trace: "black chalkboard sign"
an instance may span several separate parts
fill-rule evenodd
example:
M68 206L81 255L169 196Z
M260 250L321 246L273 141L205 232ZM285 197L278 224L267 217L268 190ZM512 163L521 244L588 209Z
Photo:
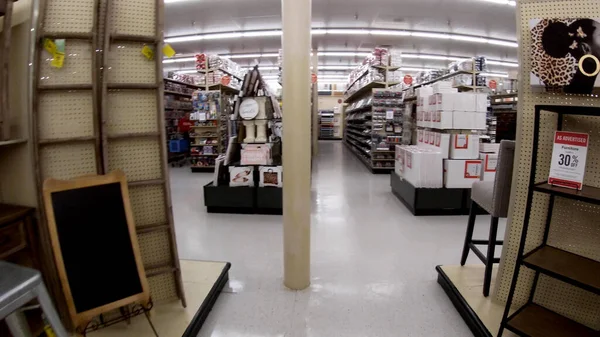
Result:
M103 176L85 177L69 181L47 180L44 185L44 194L49 230L59 273L71 315L76 326L84 325L95 316L133 302L149 301L147 281L142 266L129 200L126 179L120 171Z

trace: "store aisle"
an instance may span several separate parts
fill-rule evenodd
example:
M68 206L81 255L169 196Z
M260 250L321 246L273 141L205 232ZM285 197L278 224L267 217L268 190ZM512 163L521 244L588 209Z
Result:
M442 217L413 217L390 192L389 175L373 175L339 142L320 142L320 152L314 168L313 183L312 250L312 286L307 290L296 292L287 290L282 284L282 216L207 214L203 205L202 186L212 180L212 174L191 174L188 168L171 169L171 182L180 259L228 261L232 263L230 288L220 296L199 336L283 336L287 337L382 336L453 336L471 336L470 332L436 281L435 266L439 264L458 264L466 225L466 216ZM489 218L481 216L478 222L476 236L486 238ZM504 225L502 221L499 235L503 235ZM468 263L480 263L475 257Z

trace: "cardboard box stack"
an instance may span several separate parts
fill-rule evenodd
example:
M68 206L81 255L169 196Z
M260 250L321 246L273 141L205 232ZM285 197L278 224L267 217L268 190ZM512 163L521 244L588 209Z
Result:
M443 163L442 154L437 150L430 148L424 148L416 146L404 145L396 145L395 170L396 174L403 178L416 188L443 188L443 182L442 177L443 175Z
M417 126L430 128L443 129L482 130L486 130L487 94L483 93L461 92L460 94L456 89L452 87L452 83L448 81L441 81L434 84L430 87L422 87L416 90L417 98Z

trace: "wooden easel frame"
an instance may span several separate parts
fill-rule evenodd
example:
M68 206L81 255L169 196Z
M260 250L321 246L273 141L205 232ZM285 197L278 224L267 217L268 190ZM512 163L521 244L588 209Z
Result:
M128 186L125 174L121 171L114 171L107 175L87 176L77 178L70 180L64 180L48 179L44 182L43 189L43 196L47 219L47 225L50 236L53 253L60 280L61 286L65 295L67 305L71 319L76 328L80 328L84 327L95 317L99 315L132 303L139 303L146 307L150 301L150 296L149 287L142 261L135 226L133 214L130 203ZM110 184L119 183L121 187L121 191L123 198L123 203L130 237L138 274L142 288L142 292L114 302L92 309L78 313L76 309L68 280L60 243L58 237L57 229L51 195L52 193L95 186Z

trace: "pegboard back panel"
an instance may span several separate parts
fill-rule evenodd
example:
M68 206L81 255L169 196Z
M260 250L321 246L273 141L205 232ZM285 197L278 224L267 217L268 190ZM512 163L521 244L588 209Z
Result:
M167 219L164 201L165 195L162 186L155 185L153 186L142 186L130 187L130 198L136 226L152 225L157 224L163 224L167 223Z
M158 132L157 115L157 105L156 94L154 91L142 90L124 90L122 91L108 91L107 104L107 117L106 130L110 136L119 135L129 133L135 133Z
M111 0L112 4L111 12L113 13L111 20L111 33L118 34L127 34L140 36L153 37L156 35L156 5L157 1L139 0Z
M94 0L46 0L46 10L44 14L43 31L47 33L91 33L93 26L95 11L94 7L97 2Z
M167 231L164 230L160 231L156 231L148 233L138 234L139 245L142 259L147 269L150 266L160 266L169 265L173 262L169 243L169 239Z
M177 298L177 291L175 279L173 273L166 273L148 277L148 281L152 299L154 303L158 303L171 300Z
M112 43L108 54L109 64L106 73L109 83L138 83L153 84L157 83L157 79L154 60L149 60L141 53L145 43L123 42Z
M124 171L129 182L136 181L159 179L163 178L160 157L160 149L158 137L150 138L120 139L110 140L108 144L108 165L109 171L120 170Z
M40 85L78 84L92 84L92 57L94 48L90 41L68 39L65 44L65 60L62 68L51 67L52 57L48 52L43 51L39 66L40 75L39 82Z
M94 136L93 100L91 91L79 91L66 93L48 91L50 92L43 92L38 95L39 104L38 109L38 134L41 139L53 139L73 137L79 137Z
M67 180L86 175L92 175L97 174L97 165L95 151L95 146L93 142L85 142L78 144L56 144L43 146L40 150L40 162L43 179L51 178Z
M497 277L495 295L497 301L506 302L509 293L518 252L527 204L528 191L532 160L533 148L535 105L554 105L600 107L600 99L593 95L582 95L532 92L530 84L530 74L532 67L530 59L531 51L530 20L548 18L600 18L600 8L597 1L591 0L570 1L566 0L518 0L517 19L519 33L520 76L517 146L510 211L504 243L500 269ZM600 260L600 245L597 222L590 221L594 216L581 214L577 215L579 221L567 220L566 213L573 214L573 209L583 210L583 206L579 203L557 197L554 207L549 243L554 246ZM600 329L600 308L597 297L588 292L583 293L564 283L541 276L535 296L536 302L595 329ZM600 124L592 118L582 117L568 117L563 124L564 130L585 132L590 134L591 141L588 156L585 184L600 188L600 177L597 162L600 158ZM556 125L556 116L552 117L547 113L542 113L540 128L537 168L535 173L536 181L541 182L547 180L552 148L552 138ZM525 253L542 244L546 216L549 205L549 197L534 192ZM513 309L519 307L527 301L533 281L533 271L521 266L513 302ZM595 206L591 213L597 212Z

